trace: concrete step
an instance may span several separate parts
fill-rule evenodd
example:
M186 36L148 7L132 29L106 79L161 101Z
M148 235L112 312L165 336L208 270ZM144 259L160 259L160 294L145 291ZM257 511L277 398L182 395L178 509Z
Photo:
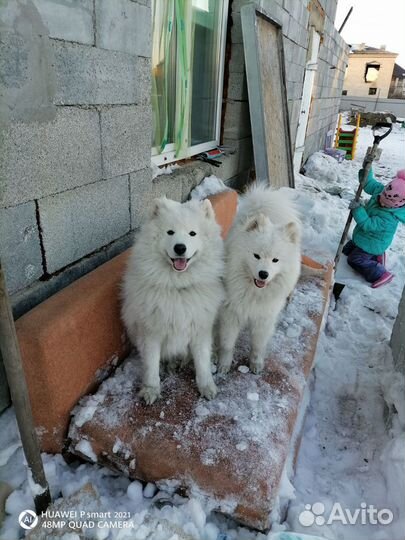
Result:
M126 251L78 280L48 299L20 318L16 323L17 332L27 380L34 419L41 442L41 450L55 454L62 451L69 423L70 414L80 397L95 390L101 381L129 352L128 342L120 318L119 290L128 255ZM225 237L231 225L237 208L237 193L231 190L210 197L218 221Z
M141 365L139 358L133 356L120 366L113 375L102 384L95 395L85 397L75 410L69 433L71 451L90 461L96 461L131 477L150 482L169 482L192 493L196 492L207 497L214 508L251 527L263 530L268 528L271 521L270 512L276 509L283 470L289 457L296 451L297 418L301 416L301 405L307 382L314 360L317 343L329 297L332 277L331 264L319 276L301 279L290 302L283 313L269 351L269 355L264 372L260 376L247 372L249 337L243 334L238 342L233 370L226 376L216 376L219 392L217 397L209 402L199 397L191 368L187 367L179 372L163 377L162 398L152 406L145 406L136 395L140 387ZM305 257L305 264L320 268L316 263Z

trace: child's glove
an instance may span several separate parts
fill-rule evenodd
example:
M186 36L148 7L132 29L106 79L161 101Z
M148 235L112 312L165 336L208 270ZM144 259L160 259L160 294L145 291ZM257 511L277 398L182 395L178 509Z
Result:
M349 203L349 208L350 210L354 210L360 207L364 206L364 205L363 201L354 199Z

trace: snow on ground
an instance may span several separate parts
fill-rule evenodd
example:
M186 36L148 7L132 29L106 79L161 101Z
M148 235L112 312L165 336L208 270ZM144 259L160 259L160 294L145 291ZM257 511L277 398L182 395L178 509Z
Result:
M326 538L348 540L403 540L405 527L405 458L404 419L396 418L396 425L388 432L385 424L384 411L385 401L392 402L389 395L395 393L395 403L397 411L403 411L405 404L403 375L395 374L388 344L404 281L404 249L405 231L402 227L388 253L388 266L397 276L389 286L374 290L365 282L358 280L346 286L338 303L332 304L324 333L319 342L315 371L316 381L307 418L294 482L297 497L291 502L287 519L287 529L322 535ZM321 192L308 194L308 200L300 197L311 225L305 240L310 252L316 252L318 241L333 254L340 236L336 226L346 218L346 200ZM319 517L328 518L333 504L338 503L353 513L356 509L365 510L361 505L374 505L377 509L389 508L395 516L392 526L361 524L360 519L356 525L344 524L339 519L326 526L320 518L321 525L302 526L298 517L307 504L322 503L325 507ZM383 155L374 168L377 177L385 182L395 175L396 170L405 166L405 131L395 127L392 135L382 143ZM372 141L371 130L362 128L356 160L339 165L339 184L354 190L357 186L357 173L367 147ZM298 185L306 191L320 185L301 177Z
M339 540L402 540L405 527L404 505L405 493L405 451L404 378L394 372L388 343L405 277L405 259L403 251L405 232L402 228L388 254L388 266L397 276L392 283L375 291L359 279L346 286L338 303L332 303L324 334L320 339L314 372L315 381L294 480L295 497L291 502L286 520L267 536L239 527L225 518L210 513L197 498L187 499L174 494L168 486L155 492L153 486L131 481L95 464L74 463L68 466L60 455L43 455L45 470L54 497L68 497L90 481L95 487L102 505L114 511L129 512L138 526L136 530L116 529L97 533L99 539L178 540L185 538L193 540L297 540L302 536L287 535L286 530L306 533L313 540L316 536ZM357 157L354 161L340 164L321 158L323 165L315 174L320 175L324 169L329 180L298 176L297 191L285 190L296 199L302 213L305 228L304 241L305 253L318 259L333 258L347 214L347 205L357 185L357 173L366 149L372 142L371 129L363 128L360 135ZM16 540L25 534L17 522L20 511L34 507L13 410L9 409L0 418L0 480L10 485L13 491L6 501L6 518L0 531L0 540ZM405 131L395 126L392 135L381 144L383 155L374 168L376 175L384 182L390 179L398 168L405 168ZM393 525L360 524L370 504L380 510L386 508L394 513ZM344 512L362 512L356 525L343 525L346 514L338 513L339 520L326 524L330 510L338 502ZM387 418L385 402L398 411ZM71 532L64 540L77 540L80 536ZM283 491L293 496L287 479Z

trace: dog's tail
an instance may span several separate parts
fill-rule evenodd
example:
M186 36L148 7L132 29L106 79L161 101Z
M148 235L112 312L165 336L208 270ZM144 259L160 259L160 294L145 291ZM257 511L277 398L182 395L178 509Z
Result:
M253 215L257 215L263 213L269 217L272 222L279 224L286 224L290 222L301 223L300 216L297 208L292 196L291 190L285 189L273 189L267 186L263 183L253 183L247 189L240 199L240 204L239 215L240 219L245 219Z

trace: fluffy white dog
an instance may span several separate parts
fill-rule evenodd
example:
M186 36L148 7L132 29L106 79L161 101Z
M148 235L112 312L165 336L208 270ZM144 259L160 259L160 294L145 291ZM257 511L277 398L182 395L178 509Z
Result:
M208 399L214 398L217 392L211 371L212 335L213 324L224 295L221 279L223 272L223 242L210 200L179 203L162 197L154 202L150 218L141 229L136 239L124 279L122 316L131 341L137 346L143 361L143 384L140 393L147 404L152 404L160 395L160 381L159 370L161 357L168 360L191 354L194 360L197 384L200 394Z
M249 326L251 333L251 349L250 368L256 374L263 369L267 344L273 335L279 314L296 284L300 274L301 247L301 227L298 214L291 200L282 191L273 191L263 186L255 186L241 197L239 211L230 233L225 243L226 251L225 283L227 297L220 315L220 331L219 372L225 373L229 371L233 356L233 349L241 328Z

